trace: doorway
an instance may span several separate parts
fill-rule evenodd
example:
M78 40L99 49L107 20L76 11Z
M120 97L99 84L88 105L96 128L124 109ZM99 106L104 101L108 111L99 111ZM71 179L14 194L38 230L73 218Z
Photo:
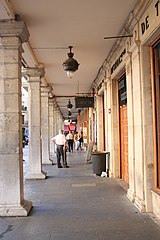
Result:
M120 178L128 184L129 183L128 164L128 125L127 106L127 94L126 79L126 75L124 74L118 81L118 89L119 107L119 121L120 139Z
M160 39L153 47L153 67L154 75L153 88L154 106L154 126L155 152L155 161L156 159L155 170L156 174L155 175L156 188L160 188Z

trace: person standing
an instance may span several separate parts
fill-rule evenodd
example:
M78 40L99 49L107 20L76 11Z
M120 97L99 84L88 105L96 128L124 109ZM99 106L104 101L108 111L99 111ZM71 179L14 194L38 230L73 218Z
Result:
M59 129L59 134L52 138L51 141L55 143L57 147L57 154L56 152L57 158L57 164L58 168L69 167L67 166L66 155L66 139L62 129ZM62 158L63 166L62 166L61 162L61 158Z
M66 137L66 138L68 142L68 150L69 152L73 152L73 143L74 137L71 130L70 130Z
M78 132L75 132L74 137L74 142L76 151L78 147L78 142L79 144L78 139Z
M83 132L81 131L79 135L79 140L78 138L79 143L77 149L78 151L79 149L82 150L83 140Z

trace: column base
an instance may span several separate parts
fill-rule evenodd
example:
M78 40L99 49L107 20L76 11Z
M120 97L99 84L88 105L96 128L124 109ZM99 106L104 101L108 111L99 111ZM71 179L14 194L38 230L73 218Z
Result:
M56 153L50 153L49 158L50 160L54 160L52 159L56 158Z
M146 209L144 200L139 199L141 198L135 197L135 201L134 204L140 212L146 212Z
M19 216L27 216L29 213L32 207L32 202L30 201L24 200L24 201L23 205L19 204L20 205L0 205L0 216L14 217Z
M47 160L42 160L42 165L52 165L52 161L50 160L45 159Z
M160 222L160 198L159 193L155 192L156 191L151 191L152 195L153 209L152 213L153 212L158 218Z
M45 179L47 175L47 173L43 171L42 172L38 172L37 174L37 172L33 173L32 172L28 172L25 177L26 180L37 179Z
M109 176L110 178L114 178L113 172L110 170L109 171Z
M128 199L133 203L135 202L135 193L130 189L128 189L127 194Z

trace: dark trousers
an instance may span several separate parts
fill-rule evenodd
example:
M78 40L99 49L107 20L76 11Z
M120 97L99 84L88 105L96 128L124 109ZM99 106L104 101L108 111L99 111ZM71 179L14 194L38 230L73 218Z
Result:
M66 154L63 148L65 147L62 145L57 145L57 166L59 167L63 166L61 164L61 156L62 158L63 165L64 167L67 166L66 158Z
M82 146L83 142L82 141L78 141L78 145L77 150L82 150Z
M73 140L69 139L68 142L68 151L71 152L72 151L73 153Z

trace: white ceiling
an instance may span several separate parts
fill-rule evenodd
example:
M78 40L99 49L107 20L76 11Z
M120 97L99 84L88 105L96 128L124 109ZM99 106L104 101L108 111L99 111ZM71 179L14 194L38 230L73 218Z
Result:
M53 0L13 0L7 1L3 0L3 2L9 2L15 14L19 14L26 24L30 33L29 44L35 56L34 60L39 63L43 63L45 67L45 80L49 85L53 87L53 91L54 95L63 96L72 96L77 93L85 93L89 92L92 83L96 77L99 69L110 51L115 39L109 40L104 40L104 36L111 36L119 34L129 14L133 9L137 1L135 0ZM74 57L80 64L79 68L72 79L68 79L65 72L62 67L62 63L68 58L67 52L69 52L68 46L73 46ZM69 97L65 98L57 98L58 105L65 116L67 115L67 110L66 106L68 102ZM24 57L29 66L33 65L34 62L27 53L23 53ZM2 14L0 10L1 19L4 14L5 9ZM74 103L74 98L70 98L73 105ZM73 109L74 112L78 110Z

